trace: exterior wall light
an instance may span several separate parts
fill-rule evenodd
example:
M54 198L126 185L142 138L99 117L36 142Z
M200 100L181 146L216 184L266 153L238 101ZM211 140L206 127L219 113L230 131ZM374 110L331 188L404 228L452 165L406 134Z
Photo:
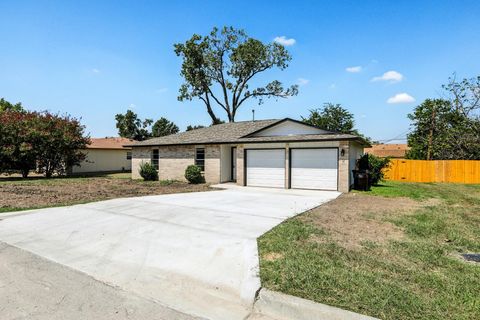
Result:
M345 155L345 150L343 149L342 148L340 153L342 157Z

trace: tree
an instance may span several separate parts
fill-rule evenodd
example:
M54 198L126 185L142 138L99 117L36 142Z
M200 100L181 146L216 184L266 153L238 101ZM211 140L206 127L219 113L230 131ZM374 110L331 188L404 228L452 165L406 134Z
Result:
M480 120L477 118L470 118L466 116L463 108L459 108L446 99L428 99L415 108L413 113L409 114L408 117L412 122L413 131L407 136L408 144L411 148L407 154L407 158L412 159L437 160L464 159L480 159Z
M199 99L205 104L207 111L214 124L218 123L220 119L213 107L218 107L226 113L229 122L234 122L238 110L248 99L257 99L259 104L262 104L265 98L285 98L298 94L298 86L294 85L285 89L280 81L274 80L265 85L250 89L250 84L258 74L273 68L283 70L288 67L288 63L292 58L283 45L276 43L265 44L258 40L248 37L244 31L229 27L225 27L220 30L214 27L208 36L203 36L195 34L184 43L178 43L174 45L175 53L182 58L181 76L185 79L179 90L178 101Z
M174 123L163 117L160 118L160 119L155 122L152 128L152 132L151 136L156 137L160 137L169 135L174 134L179 132L179 130L178 126Z
M153 119L146 119L142 121L138 118L137 114L130 110L126 110L128 111L124 114L117 114L115 117L116 123L116 127L120 136L122 137L140 141L144 140L150 137L149 126L153 123Z
M331 131L350 134L350 133L354 132L354 118L353 114L339 104L325 103L323 108L310 110L310 114L308 118L302 118L302 122L313 125L326 130Z
M7 110L14 111L24 111L24 110L21 103L19 102L15 104L13 104L9 102L3 98L1 98L0 101L0 112L7 111Z
M36 153L33 147L33 138L31 132L33 121L37 115L34 113L25 113L17 111L12 111L12 109L8 109L0 113L0 172L20 172L25 179L28 175L30 170L35 168Z
M189 131L198 129L205 128L205 126L201 125L188 125L186 129L186 131Z
M456 74L453 74L448 80L448 84L441 86L446 91L448 95L448 99L456 110L461 113L465 116L468 117L476 111L480 110L480 75L475 78L468 79L464 78L463 80L459 81L456 80Z
M33 126L33 145L36 151L36 159L37 165L48 179L55 173L64 174L67 169L78 164L85 159L86 155L83 151L90 142L90 138L85 135L85 128L78 120L67 115L63 116L47 112L39 113Z
M0 113L0 158L1 170L5 172L20 171L23 177L27 177L29 171L37 166L49 178L54 173L63 174L68 167L79 164L86 157L82 151L90 141L88 137L84 135L84 128L77 119L66 116L61 116L45 112L24 112L8 110Z

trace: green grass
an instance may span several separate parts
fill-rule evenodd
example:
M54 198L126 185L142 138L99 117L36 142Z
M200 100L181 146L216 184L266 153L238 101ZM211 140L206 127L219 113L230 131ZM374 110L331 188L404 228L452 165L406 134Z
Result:
M480 185L394 183L390 182L375 188L368 194L390 197L407 197L423 200L433 198L442 199L437 204L423 207L413 213L393 215L390 221L404 230L406 239L381 244L369 241L359 249L346 249L331 239L328 233L298 218L288 220L260 238L259 243L261 269L260 273L263 286L272 289L383 319L480 319L480 265L462 262L455 254L466 252L480 252ZM265 259L266 253L276 253L280 259Z
M464 194L470 199L469 194L474 193L478 195L480 192L480 185L470 185L446 183L414 183L390 181L386 181L378 186L373 186L371 191L367 192L366 194L388 197L406 197L418 200L423 200L431 198L436 198L449 201L453 200L454 202ZM363 193L360 191L354 191L352 192ZM476 201L478 201L478 197L476 197Z

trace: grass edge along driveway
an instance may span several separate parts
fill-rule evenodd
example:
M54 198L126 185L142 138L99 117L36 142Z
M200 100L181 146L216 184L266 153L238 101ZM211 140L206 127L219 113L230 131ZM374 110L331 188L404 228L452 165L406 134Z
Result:
M393 230L400 231L402 236L388 239L390 232L386 232L385 241L363 241L355 248L342 243L342 229L330 230L328 225L314 222L329 213L316 213L322 206L286 221L259 238L260 274L263 287L383 319L480 319L480 265L463 261L458 257L461 252L480 252L480 185L396 183L387 181L383 186L375 187L367 195L355 193L347 198L352 208L366 196L367 208L355 221L362 221L372 228L388 225ZM406 200L413 199L421 205L408 211L396 210L387 214L374 209L376 200L389 201ZM336 201L346 201L344 197L331 202L334 207Z

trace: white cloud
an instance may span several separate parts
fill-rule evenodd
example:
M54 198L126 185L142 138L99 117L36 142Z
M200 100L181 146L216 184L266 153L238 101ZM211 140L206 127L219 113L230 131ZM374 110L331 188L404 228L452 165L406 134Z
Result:
M399 82L403 80L403 75L396 71L392 70L384 73L382 76L375 77L370 80L374 82L379 81Z
M391 104L410 103L415 102L415 98L410 95L406 93L399 93L391 97L387 100L387 103Z
M292 38L286 38L286 36L278 36L274 38L274 42L276 42L282 45L287 46L291 46L295 44L296 42L296 40Z
M336 85L337 84L333 83L329 86L329 89L336 89Z
M136 109L137 106L135 104L131 103L128 107L127 109Z
M96 68L93 68L91 71L94 73L100 73L100 70Z
M301 86L307 85L310 81L310 80L303 78L299 78L297 79L297 83L300 87Z
M345 70L348 72L353 73L358 73L362 71L362 66L355 66L351 67L347 67Z

